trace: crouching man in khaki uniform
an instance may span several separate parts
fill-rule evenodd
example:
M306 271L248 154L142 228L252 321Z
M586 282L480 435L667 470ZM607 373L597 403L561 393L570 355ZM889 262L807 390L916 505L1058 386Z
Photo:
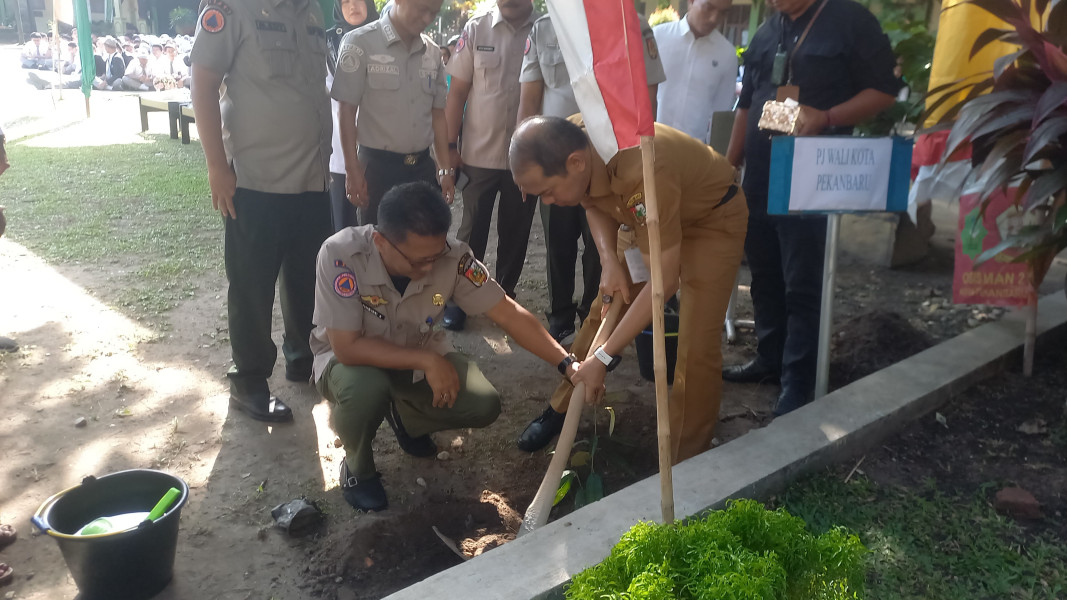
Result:
M429 433L450 429L489 426L500 413L500 396L473 361L453 350L438 327L449 299L469 314L485 313L520 345L570 377L578 364L550 335L538 319L507 296L466 244L446 237L451 223L450 210L439 190L423 182L398 185L384 195L378 208L378 224L347 228L325 240L317 259L314 323L311 344L314 354L314 378L320 392L333 404L332 425L348 453L339 473L342 492L349 505L362 510L385 510L388 500L373 460L371 443L382 420L387 419L405 453L430 458L438 451Z

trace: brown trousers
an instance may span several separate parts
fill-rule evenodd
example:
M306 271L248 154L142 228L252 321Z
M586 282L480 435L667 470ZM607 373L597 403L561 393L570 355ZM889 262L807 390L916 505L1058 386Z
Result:
M676 464L709 449L720 409L722 382L722 332L726 311L743 253L748 216L744 194L739 191L735 197L715 210L698 224L685 224L680 259L681 296L680 305L679 342L674 382L669 398L672 463ZM585 357L601 322L602 301L597 297L571 348L576 356ZM557 387L550 401L555 411L566 412L573 389L565 380ZM634 233L619 231L619 257L631 245ZM644 284L632 284L631 297L639 293Z

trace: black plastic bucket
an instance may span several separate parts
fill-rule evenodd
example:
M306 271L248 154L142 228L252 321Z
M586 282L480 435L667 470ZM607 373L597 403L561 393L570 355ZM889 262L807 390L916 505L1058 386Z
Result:
M34 525L56 540L70 572L81 594L86 600L109 599L143 600L154 596L166 587L172 578L181 509L188 499L188 485L179 478L156 470L134 469L97 477L87 476L81 484L56 494L44 502L32 519ZM159 520L143 522L135 529L112 533L84 536L73 535L83 526L99 517L134 512L149 512L171 487L181 490L181 496Z
M674 375L677 357L679 317L676 313L666 313L664 317L665 343L665 351L667 367L667 379L668 385L673 384ZM654 364L653 335L651 328L642 331L637 337L635 342L638 359L639 370L642 377L649 381L655 381Z

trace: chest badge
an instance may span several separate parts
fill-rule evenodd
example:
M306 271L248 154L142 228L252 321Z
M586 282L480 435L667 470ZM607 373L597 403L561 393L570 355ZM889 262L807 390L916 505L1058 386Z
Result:
M434 306L442 306L445 304L445 300L442 294L439 293L435 293L432 298L432 302Z
M388 301L384 298L380 296L376 295L365 295L361 296L361 300L366 304L376 307L388 304Z
M627 203L627 207L639 223L643 223L646 216L646 210L645 205L643 202L643 194L639 192L630 197Z

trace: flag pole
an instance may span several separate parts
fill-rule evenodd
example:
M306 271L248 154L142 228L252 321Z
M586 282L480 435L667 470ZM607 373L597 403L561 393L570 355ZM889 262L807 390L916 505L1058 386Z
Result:
M655 182L655 156L652 136L640 136L646 215L646 226L649 238L652 293L652 311L654 363L657 416L657 429L661 493L661 511L664 524L674 523L675 518L672 473L672 446L670 434L670 419L668 401L664 315L664 288L657 194Z

